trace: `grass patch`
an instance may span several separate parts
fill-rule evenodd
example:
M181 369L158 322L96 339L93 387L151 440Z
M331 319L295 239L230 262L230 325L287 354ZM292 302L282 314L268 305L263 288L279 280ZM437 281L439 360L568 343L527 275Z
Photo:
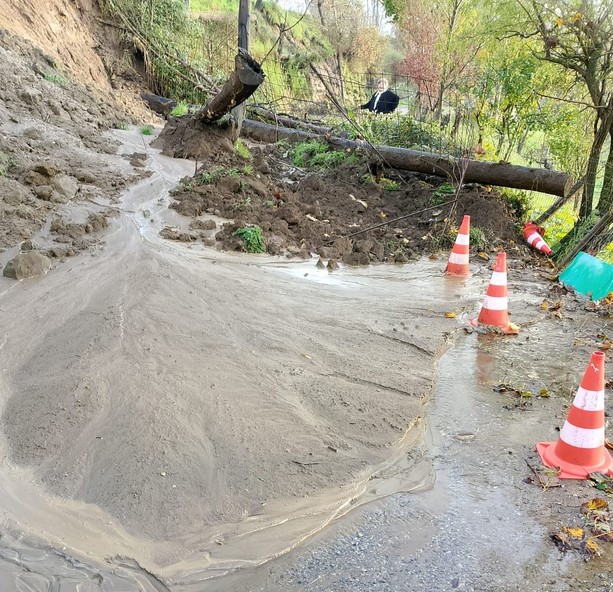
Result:
M252 226L248 227L243 227L236 230L233 235L242 238L246 252L251 253L264 253L266 250L262 230L259 226Z
M140 133L143 135L151 135L153 130L151 126L145 126L140 129Z
M179 101L175 107L174 107L170 113L171 116L176 117L181 117L187 114L189 111L188 105L186 101Z
M0 177L5 176L8 172L10 168L14 165L14 161L12 157L0 151Z
M68 85L68 81L61 75L56 73L45 73L43 76L44 79L56 85L61 87L65 87Z
M239 139L235 143L234 148L237 154L241 157L246 160L251 160L252 156L247 146Z
M352 162L357 162L357 158L355 155L330 149L327 143L316 140L311 140L295 145L290 151L290 155L295 166L302 167L308 167L320 169L329 169L334 168L343 163Z

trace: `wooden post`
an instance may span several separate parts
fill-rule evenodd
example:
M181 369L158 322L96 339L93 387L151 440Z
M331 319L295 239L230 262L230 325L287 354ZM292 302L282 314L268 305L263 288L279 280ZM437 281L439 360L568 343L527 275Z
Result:
M239 52L242 50L248 54L249 46L249 4L250 0L240 0L238 20L238 46ZM242 102L233 109L232 108L233 126L231 138L234 143L239 137L243 121L245 118L246 108L244 102Z
M238 49L244 49L247 53L249 49L249 22L250 18L249 9L249 0L240 0L238 20Z

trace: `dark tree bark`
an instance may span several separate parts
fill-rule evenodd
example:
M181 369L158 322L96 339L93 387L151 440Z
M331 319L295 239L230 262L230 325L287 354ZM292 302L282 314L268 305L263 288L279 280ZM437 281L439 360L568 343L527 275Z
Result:
M613 212L613 128L609 129L610 142L609 151L605 168L603 184L598 205L598 210L603 215L608 212Z
M218 94L209 101L199 112L194 115L194 119L200 123L211 123L218 120L236 106L242 103L255 92L264 79L264 74L259 64L244 51L239 51L235 59L235 70Z
M373 156L383 159L386 166L398 169L431 174L442 177L454 179L462 179L463 183L475 182L485 184L528 190L534 190L553 195L564 196L571 190L572 180L568 174L545 169L538 169L513 165L502 162L488 162L464 159L459 159L407 149L384 146L375 146L374 150L364 142L358 142L336 137L326 138L335 149L361 149L373 151ZM273 143L281 139L300 142L317 137L313 134L295 129L287 129L248 120L244 121L243 134L257 140Z
M249 21L250 17L249 8L249 4L250 0L239 0L238 31L238 48L240 53L242 51L248 54L249 46ZM231 133L231 138L234 143L238 139L243 121L245 117L245 107L244 102L240 101L232 110L233 127Z

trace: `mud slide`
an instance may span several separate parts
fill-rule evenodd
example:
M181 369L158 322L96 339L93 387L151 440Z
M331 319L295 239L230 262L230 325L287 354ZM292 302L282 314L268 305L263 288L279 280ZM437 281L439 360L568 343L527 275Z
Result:
M431 465L406 452L420 440L420 405L432 386L436 360L451 324L443 315L458 287L444 282L442 261L329 272L316 269L313 261L299 264L265 256L234 255L160 239L158 232L167 224L180 225L179 215L168 210L168 191L193 168L193 163L166 158L147 146L152 176L127 191L102 249L61 263L43 278L21 282L0 280L1 334L0 526L5 535L0 542L0 589L19 582L42 591L63 572L67 581L100 581L99 588L129 581L143 590L205 590L205 582L246 565L256 565L289 550L364 500L431 485ZM117 131L124 153L144 150L142 137L135 132Z

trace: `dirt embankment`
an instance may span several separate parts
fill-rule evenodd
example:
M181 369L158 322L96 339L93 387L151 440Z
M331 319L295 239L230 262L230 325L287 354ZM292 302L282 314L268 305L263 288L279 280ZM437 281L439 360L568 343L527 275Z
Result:
M43 226L53 212L61 213L69 203L87 201L104 206L116 199L126 184L142 176L143 162L133 159L131 165L119 170L99 155L115 154L117 146L100 134L107 129L123 127L129 122L158 120L137 98L138 85L117 76L112 82L97 52L102 46L87 27L87 8L81 3L79 10L72 3L51 1L43 3L15 3L0 1L0 102L0 194L0 250L11 248L28 239ZM74 227L70 236L58 231L62 225L51 228L61 246L46 245L50 256L71 255L90 244L91 240L83 240L83 235L90 234L90 227L85 227L77 238ZM66 220L67 224L83 221ZM97 210L109 213L103 206Z

